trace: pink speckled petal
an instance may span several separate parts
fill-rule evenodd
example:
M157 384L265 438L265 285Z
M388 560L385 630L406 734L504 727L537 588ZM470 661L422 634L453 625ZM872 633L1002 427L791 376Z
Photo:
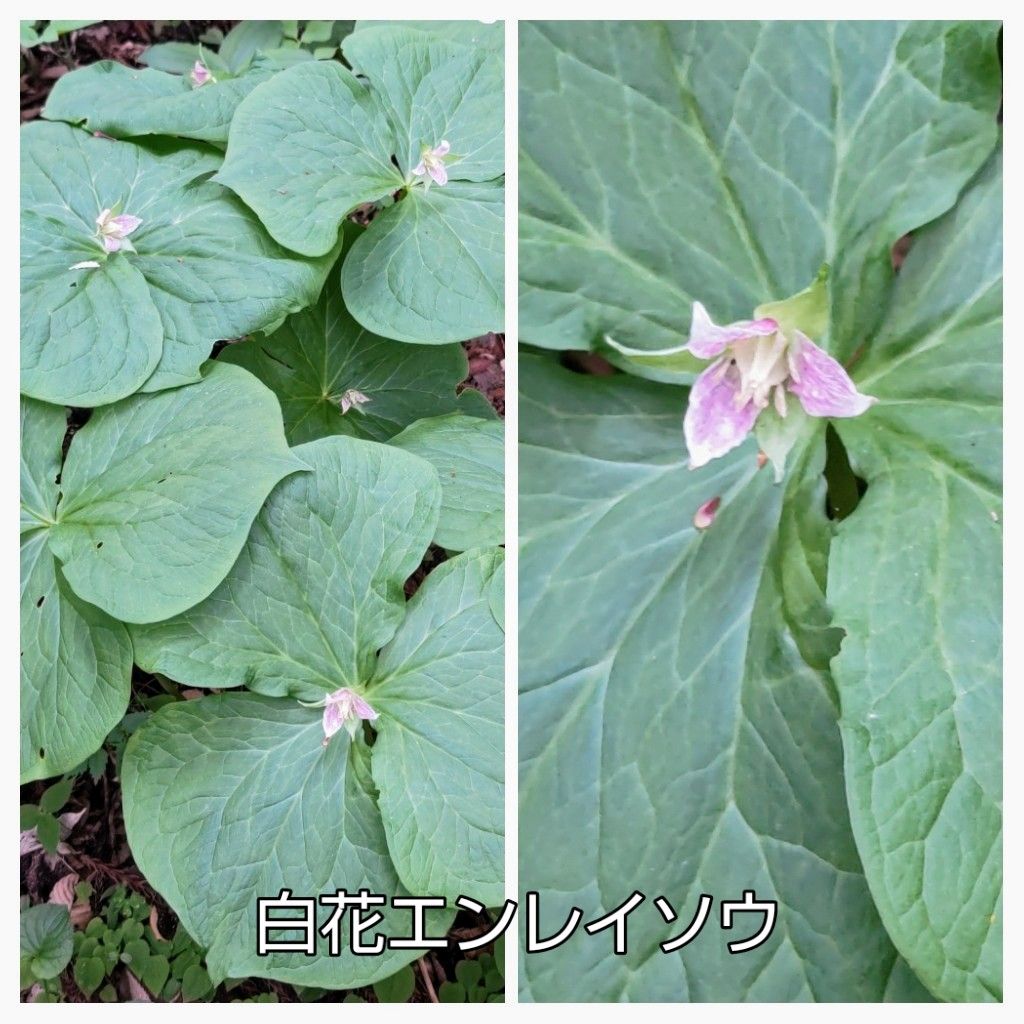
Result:
M450 151L450 143L446 140L442 140L438 146L433 150L433 154L439 157L447 155Z
M435 183L442 187L448 183L448 176L447 171L443 163L437 163L428 167L428 172Z
M325 737L329 738L341 729L344 723L344 715L341 706L337 703L329 701L325 707L323 713L323 726Z
M697 379L691 389L684 421L684 434L690 458L690 468L695 469L737 447L751 431L759 411L752 400L738 407L735 400L739 387L739 379L733 367L722 374L720 364L716 363L704 370Z
M840 418L859 416L875 403L876 399L858 392L852 380L840 364L799 331L794 333L794 344L798 347L792 357L794 374L787 388L797 396L806 413L812 416Z
M358 695L353 694L352 699L353 707L358 717L364 720L372 721L378 719L378 713L370 706L368 702Z
M723 326L716 325L710 318L706 310L701 303L695 302L693 306L690 333L687 349L694 355L702 359L711 359L719 356L730 343L754 336L765 336L773 334L779 329L775 320L767 318L754 321L739 321Z
M425 174L426 172L425 162L421 159L420 163L413 168L412 172L414 175L421 176Z
M103 236L103 245L106 252L111 253L119 251L122 247L123 241L118 238L110 236Z
M111 219L110 223L116 225L124 235L128 235L138 228L142 222L141 218L128 214L122 214Z

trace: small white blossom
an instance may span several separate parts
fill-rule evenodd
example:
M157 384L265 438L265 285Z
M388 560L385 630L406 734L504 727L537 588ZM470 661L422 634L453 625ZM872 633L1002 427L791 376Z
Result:
M411 171L415 176L424 177L426 186L429 187L430 183L427 177L440 186L447 185L448 177L444 159L450 152L450 145L447 140L443 140L435 147L424 145L421 151L421 162Z
M111 209L105 209L96 217L97 233L106 252L113 253L123 249L134 252L134 248L128 237L132 233L142 224L141 218L128 214L113 215Z

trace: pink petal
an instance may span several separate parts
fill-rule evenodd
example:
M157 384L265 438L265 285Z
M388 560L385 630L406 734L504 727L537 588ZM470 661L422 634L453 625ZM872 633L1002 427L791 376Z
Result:
M450 143L446 140L442 140L438 146L433 151L434 156L446 156L450 151Z
M377 713L360 695L352 694L352 705L356 713L360 719L373 721L379 717Z
M325 737L331 737L342 728L344 721L344 716L341 708L338 703L328 701L324 709L323 716L323 726Z
M426 172L425 162L422 159L417 166L413 168L412 173L416 175L421 176L425 174Z
M132 215L122 214L111 219L111 223L117 226L122 232L125 235L132 233L142 222L141 218Z
M105 251L111 253L119 251L122 246L122 240L118 238L110 236L103 236L103 243Z
M428 171L431 178L440 186L446 185L448 179L448 175L445 166L440 163L429 166Z
M97 217L95 222L97 225L102 227L110 213L111 212L109 208L105 208L107 209L103 209Z
M716 362L703 371L692 386L684 421L684 433L690 458L690 468L695 469L737 447L751 431L759 411L752 400L741 406L737 406L735 399L739 389L739 378L732 367L723 374L721 364Z
M877 399L859 393L845 369L835 360L797 330L794 334L793 374L788 386L790 391L796 394L806 412L811 416L824 417L851 417L863 414Z
M716 358L730 343L754 336L765 336L773 334L779 329L776 321L768 318L754 321L739 321L723 326L715 325L700 302L694 302L693 307L689 340L687 347L692 354L702 359Z

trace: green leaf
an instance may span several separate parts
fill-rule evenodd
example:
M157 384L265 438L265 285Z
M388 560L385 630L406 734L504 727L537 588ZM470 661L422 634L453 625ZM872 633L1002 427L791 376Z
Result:
M360 323L379 334L412 343L440 344L503 329L504 188L497 182L474 183L453 181L443 188L411 188L404 199L381 212L354 245L342 268L341 285L350 311Z
M403 583L417 567L434 533L441 496L436 473L424 460L390 447L340 436L312 442L294 451L312 471L291 477L275 490L253 525L244 549L221 586L205 601L176 618L134 630L135 656L140 665L189 685L225 688L245 685L259 693L315 700L343 686L362 688L370 678L378 650L391 640L404 615Z
M504 23L500 21L486 22L468 20L406 20L390 21L389 25L416 30L467 45L485 48L500 56L504 54ZM370 21L357 21L355 27L355 32L361 34L377 30L381 27L380 22Z
M276 245L244 205L222 187L205 180L219 165L219 158L202 147L165 145L162 156L140 146L93 137L68 125L35 123L22 130L22 392L45 401L80 406L106 405L140 390L155 391L199 380L199 368L217 340L273 328L288 314L314 302L334 257L302 261ZM96 219L102 209L117 207L143 220L130 238L137 252L104 253L96 234ZM70 270L82 261L100 262L99 268Z
M833 668L842 699L842 728L852 820L871 889L889 934L918 977L938 998L961 1001L1002 999L1001 529L1001 426L1002 180L1000 162L994 158L950 214L917 235L895 284L892 304L858 371L858 384L880 399L875 415L835 425L869 487L857 510L841 524L830 562L827 595L846 637Z
M137 864L207 952L207 968L214 984L228 977L268 977L293 983L344 989L372 984L418 956L418 951L389 949L380 956L355 956L344 940L340 957L328 956L324 938L314 958L279 952L257 957L255 899L260 896L276 896L283 886L299 897L367 888L373 893L404 894L391 863L369 773L365 744L352 744L343 729L324 747L320 711L290 701L247 693L228 693L170 705L157 712L129 741L122 769L126 830ZM384 907L379 932L391 936L409 934L409 913ZM428 915L429 934L444 934L453 916L446 911ZM326 923L330 908L318 907L318 926Z
M786 483L776 487L748 444L697 472L690 472L679 429L685 392L622 375L602 379L572 374L544 358L521 360L520 561L520 822L531 842L520 849L520 884L543 895L540 934L555 932L575 904L589 920L622 904L633 890L666 897L684 922L693 914L700 893L731 900L748 888L780 905L771 939L740 957L730 956L720 929L706 929L680 953L665 955L657 945L674 934L657 913L630 916L628 954L613 957L610 937L578 937L541 957L524 957L524 994L533 1000L754 1001L878 1001L897 957L873 906L846 815L837 703L826 666L835 647L822 594L828 531L821 474L825 452L821 436L793 454ZM695 530L693 513L714 495L722 500L712 527Z
M310 62L290 67L255 91L238 107L229 135L228 153L216 179L236 192L254 210L273 237L287 247L308 256L322 256L334 247L343 217L357 205L382 199L402 186L403 178L390 161L393 143L379 103L374 94L340 63Z
M382 1003L407 1003L415 990L415 976L410 966L404 966L396 973L374 984L373 989L378 1001Z
M218 55L232 73L239 74L251 63L257 53L266 51L280 45L284 38L283 27L280 21L269 20L265 21L247 20L239 23L226 35L218 50Z
M124 714L129 700L132 651L126 628L98 609L79 599L69 587L47 542L57 512L62 445L66 428L65 409L22 398L21 415L21 485L22 513L20 631L21 782L49 777L72 769L96 750Z
M591 348L607 333L629 348L666 349L686 339L693 300L701 301L718 322L747 318L759 303L795 293L813 279L822 263L830 263L831 320L834 349L848 355L879 320L891 277L889 251L896 238L945 212L994 147L1001 94L996 22L692 22L524 22L520 32L520 333L524 341L554 349Z
M504 633L493 617L488 601L488 586L504 560L502 550L476 550L447 561L430 573L411 601L405 621L381 656L367 696L380 715L371 763L388 843L400 877L412 891L441 895L453 902L462 893L487 905L501 904L504 894L504 772L503 693Z
M44 904L23 909L20 915L20 955L23 969L28 969L34 978L43 980L57 977L70 962L73 949L73 936L67 907L51 904Z
M503 104L502 63L488 52L396 26L379 26L348 37L344 55L368 84L337 62L314 62L291 67L257 89L239 106L231 127L226 159L217 179L240 194L281 244L312 257L330 250L345 216L358 205L398 199L379 214L348 254L341 282L348 308L359 322L379 335L405 341L436 344L460 340L500 328L502 318ZM435 146L443 139L450 141L449 185L426 190L412 175L424 145Z
M104 963L100 958L92 956L76 957L73 972L75 982L84 995L89 996L93 995L103 982L106 976L106 971Z
M53 814L61 810L70 796L74 783L74 779L66 779L47 788L42 795L39 802L39 806L42 811Z
M467 997L466 992L463 986L456 982L444 981L440 987L438 994L440 1002L445 1003L462 1003L467 1002Z
M428 460L438 470L442 491L441 511L434 542L449 551L462 551L477 547L494 547L504 542L504 429L500 422L451 414L422 420L408 427L392 439L391 444Z
M200 1001L212 994L214 988L208 973L205 968L198 964L192 964L185 969L181 981L181 988L182 996L185 1001Z
M141 70L127 67L114 61L101 61L72 71L56 81L44 107L43 116L50 120L67 122L120 139L152 135L166 135L223 145L227 142L230 123L237 106L256 86L272 77L278 68L268 62L260 62L238 77L223 77L196 88L188 77L195 61L185 67L185 76L152 67Z
M293 446L337 433L385 442L410 424L424 417L462 410L477 416L493 416L493 411L481 394L470 387L457 396L455 386L467 376L467 360L461 346L418 347L399 343L371 334L354 320L344 306L337 275L330 276L317 305L291 316L271 337L228 346L219 357L220 361L235 363L251 371L274 391L281 404L287 438ZM342 413L340 404L343 394L352 388L370 398L369 403ZM350 224L345 233L355 237L360 230Z
M60 838L60 825L58 820L54 815L47 813L40 813L35 827L40 844L47 853L52 854L56 853Z
M200 45L182 42L170 42L153 45L145 49L139 57L139 62L153 69L179 75L189 74L197 60L206 63L211 55L210 51Z
M239 367L211 363L201 383L154 396L141 395L96 412L75 436L61 474L61 499L36 544L47 547L61 564L60 572L78 597L127 622L156 621L185 610L207 596L224 578L242 547L252 521L268 492L279 479L304 467L286 447L278 406L270 391Z

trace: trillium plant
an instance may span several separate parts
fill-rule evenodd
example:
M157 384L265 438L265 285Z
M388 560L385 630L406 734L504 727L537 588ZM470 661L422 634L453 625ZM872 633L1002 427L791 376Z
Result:
M21 294L22 430L21 774L23 783L74 775L115 749L127 837L135 863L202 951L212 981L257 976L338 990L390 977L421 952L389 948L381 957L257 955L255 900L286 889L304 896L363 889L390 896L467 897L489 907L503 899L503 426L485 396L469 387L464 340L501 328L502 67L499 46L485 25L248 22L197 49L149 50L145 71L105 61L72 71L51 94L42 119L22 128ZM382 933L407 934L408 912L387 909ZM455 912L442 908L427 915L430 935L445 935ZM432 250L446 273L421 261ZM411 188L417 176L444 189Z
M535 1001L997 1001L1002 998L1001 533L1001 26L987 22L698 22L528 23L519 26L520 202L520 643L520 885L538 894L553 925L580 908L586 921L612 914L636 891L661 896L687 920L700 893L731 901L747 890L778 905L773 934L759 947L730 957L723 932L706 926L680 950L663 952L670 931L658 914L631 914L626 955L573 938L541 956L521 955L523 997ZM629 160L608 160L627 140Z

